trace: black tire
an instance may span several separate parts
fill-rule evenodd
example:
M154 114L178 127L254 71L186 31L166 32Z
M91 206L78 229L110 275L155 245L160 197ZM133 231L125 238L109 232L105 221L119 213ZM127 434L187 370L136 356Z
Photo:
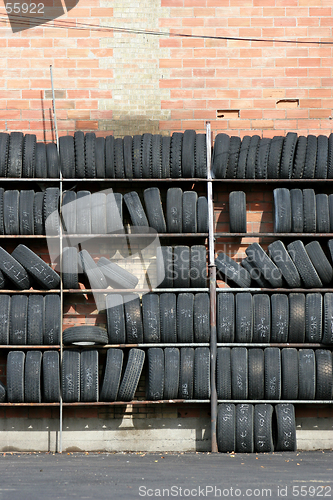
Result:
M231 349L228 347L222 347L217 349L216 370L216 382L217 394L218 400L231 400Z
M0 188L0 233L1 235L5 234L4 221L4 188Z
M160 326L161 342L166 343L173 343L177 342L177 299L175 293L164 293L159 296L160 316Z
M24 401L31 403L41 403L42 399L41 384L42 355L42 351L28 351L25 358L24 379Z
M145 213L141 202L137 192L134 191L124 194L123 198L131 218L131 222L133 226L148 227L149 223Z
M208 205L207 198L204 196L200 196L199 198L198 196L197 207L197 232L200 233L208 233Z
M142 316L141 312L140 299L138 295L134 294L126 295L126 299L124 301L125 318L126 324L126 329L127 343L131 344L142 343L143 341L143 327Z
M260 137L257 135L255 135L251 137L249 147L246 163L246 178L250 178L254 179L255 177L255 169L256 161L257 149L260 141Z
M271 347L267 347L264 351L264 377L265 389L264 393L267 400L281 400L281 354L279 348Z
M173 283L176 288L190 288L190 251L188 246L175 246L173 250L173 266L174 278Z
M10 235L19 235L19 191L15 190L8 190L4 192L4 213L3 211L4 218L4 222L5 234Z
M108 332L102 327L82 325L68 328L63 331L63 345L92 345L99 344L104 345L108 344Z
M75 177L79 179L85 178L85 141L84 132L80 131L76 131L74 134L74 141L75 163Z
M49 345L59 345L61 342L61 326L62 322L61 317L61 305L60 296L55 294L50 294L45 296L44 301L44 344Z
M230 453L236 451L236 408L234 404L227 403L223 403L218 406L217 425L217 440L218 448L219 452L226 453Z
M318 138L313 135L308 135L307 138L307 146L306 151L305 164L303 174L303 178L307 179L311 179L315 177L316 158L317 154L317 139Z
M295 410L294 405L290 404L276 404L275 409L277 428L276 445L275 450L285 452L293 452L297 450L296 437L296 429Z
M24 245L20 244L15 249L12 253L12 257L18 261L26 270L43 288L48 289L54 289L59 288L60 284L60 278L58 274L36 254Z
M230 138L229 151L228 163L226 177L230 179L232 179L236 178L237 174L237 167L240 147L241 145L241 139L237 136L231 136Z
M261 288L271 288L271 284L263 277L261 270L257 268L256 264L247 257L241 261L242 268L243 267L247 270L250 275L252 281L253 280L256 284L256 286L258 286Z
M143 327L143 337L145 343L153 343L160 342L161 338L160 329L160 319L159 294L149 293L142 296L142 305Z
M45 226L46 235L58 235L60 231L59 216L59 204L60 192L59 188L48 188L45 190L44 201L44 205L43 212L44 216Z
M180 366L180 352L178 348L165 348L164 351L164 399L169 400L177 399L178 395L179 388Z
M205 400L210 399L210 349L207 347L199 347L195 349L194 364L194 399Z
M246 197L245 192L241 191L234 191L229 194L229 209L230 231L232 233L247 233L246 220Z
M111 294L106 296L106 304L107 326L108 340L110 344L125 344L126 340L125 319L123 297L119 294Z
M299 373L298 377L299 383L299 391L298 395L300 400L306 401L315 399L316 385L316 368L315 355L314 350L310 349L300 349L298 353L299 353Z
M110 179L111 178L115 178L115 174L114 153L114 137L110 135L106 137L105 142L105 172L106 178Z
M194 349L190 347L181 348L180 363L180 368L179 391L179 399L193 399L194 379Z
M28 296L27 321L27 344L32 345L43 345L44 327L44 297L40 295L35 295L33 294Z
M329 178L333 178L333 134L331 133L328 139L328 172L327 177Z
M185 178L193 178L195 175L195 152L196 134L195 130L186 130L184 133L182 147L182 176Z
M152 136L152 178L155 178L160 179L162 176L162 136L158 134L156 134Z
M156 256L157 274L157 283L160 288L169 288L173 287L173 280L174 276L173 267L173 248L170 246L162 246L157 248Z
M282 389L281 396L283 400L297 400L298 396L298 353L297 349L291 348L284 348L281 352Z
M77 215L76 226L76 230L78 234L91 234L91 193L88 191L78 191L76 201L76 211Z
M125 177L124 157L123 140L122 138L116 138L114 141L114 161L115 173L115 177L120 179L124 179Z
M159 233L166 233L166 224L163 211L161 199L160 190L155 187L144 189L144 198L147 216L149 222L149 226L156 230Z
M169 178L171 177L170 172L170 153L171 141L171 137L167 136L163 136L162 139L162 149L161 153L162 161L161 169L162 167L161 177L164 178Z
M63 402L67 403L78 402L80 401L80 352L75 350L66 350L63 352L62 367L62 384L61 382L62 390L62 396Z
M253 297L253 334L252 341L258 343L270 343L271 327L271 318L270 297L265 294L255 294Z
M283 188L277 188L273 190L274 200L274 233L287 233L291 232L292 221L291 212L291 198L289 189Z
M255 173L256 178L265 179L268 177L268 162L271 139L267 138L262 138L259 143L257 150Z
M59 178L61 169L60 160L58 151L57 147L55 143L48 143L46 146L46 150L47 178ZM39 143L37 143L36 152L36 172L41 170L41 162L38 161L38 155ZM40 168L37 168L38 163L40 164Z
M278 288L282 286L283 282L282 278L282 274L280 270L273 262L259 244L255 242L248 247L245 251L250 261L254 263L261 272L263 276L274 288Z
M194 309L194 295L191 293L179 293L177 300L177 338L178 342L185 343L192 343L194 339L193 337L194 333L193 323L194 319L193 317Z
M273 435L272 423L273 413L273 406L270 404L256 404L254 407L254 448L255 452L274 452Z
M235 302L233 293L217 293L217 341L220 343L230 343L234 342L235 334Z
M181 168L182 164L182 151L183 133L175 132L171 136L170 155L170 173L172 178L178 178L182 177L182 172Z
M120 193L112 193L107 193L106 200L106 229L108 234L113 232L120 233L124 232L123 217L123 195Z
M321 281L308 255L303 243L299 240L290 243L287 247L288 251L292 259L293 260L306 288L319 288L323 286Z
M238 286L242 288L249 288L251 284L251 277L248 271L242 267L232 259L226 254L221 251L218 256L215 260L215 263L218 270L222 275L224 279L225 283L227 283L228 279L234 283Z
M328 350L315 350L316 366L316 400L332 400L333 378L332 353Z
M197 233L197 201L198 197L196 192L192 191L186 191L183 193L182 220L182 233Z
M246 175L246 164L249 147L251 138L250 136L244 136L242 140L238 158L237 177L241 179L245 179Z
M95 160L96 140L96 136L94 132L89 132L85 134L85 178L96 178L96 165Z
M232 395L232 399L237 400L244 400L248 399L248 350L244 347L236 347L231 349L231 379Z
M315 173L315 178L320 179L326 179L328 170L328 137L323 135L319 135L317 139L317 153Z
M132 147L133 167L133 177L136 178L142 178L142 136L140 135L136 135L134 136L133 137Z
M9 135L10 134L1 132L0 135L0 177L6 177L7 173L8 152L9 146Z
M7 387L7 396L8 402L13 403L24 403L24 373L25 357L25 353L21 351L9 351L7 358L7 364L6 368L7 372L7 379L6 383Z
M237 293L235 303L236 314L235 329L235 342L240 343L245 343L252 342L253 332L253 301L251 293L246 292L244 293Z
M8 154L7 169L7 177L14 178L22 178L23 150L23 139L24 137L22 132L13 132L10 134Z
M130 349L129 353L126 367L119 389L118 396L118 400L123 401L129 401L133 400L139 381L142 372L145 356L145 351L138 349Z
M99 394L98 360L99 354L97 350L83 350L80 355L80 401L89 402L98 402Z
M105 162L105 138L103 137L98 137L97 139L96 137L95 150L95 157L96 177L99 178L103 179L106 177Z
M75 178L75 163L74 140L74 136L63 136L59 138L59 152L61 168L62 174L64 178Z
M96 192L91 195L91 230L92 234L106 234L107 230L106 219L106 194L102 192Z
M24 178L31 178L35 177L36 153L36 134L27 134L24 137L23 150L23 154L22 177Z
M203 343L210 343L210 301L208 293L198 293L194 295L193 321L194 325L194 342Z
M251 404L237 404L236 407L236 452L243 453L253 453L254 449L254 406Z
M292 176L293 179L299 179L303 177L304 170L305 166L305 162L307 142L307 137L303 136L299 136L297 141L294 162Z
M80 217L80 214L77 215L77 210L76 193L73 191L65 191L63 194L61 212L63 231L68 234L76 234L76 222L78 217Z
M79 254L79 262L81 261L83 272L86 276L88 278L91 289L107 289L107 282L105 277L101 270L94 261L90 254L86 250L82 250Z
M78 255L76 247L64 247L62 255L62 280L64 289L79 289L78 274Z
M60 402L60 366L59 353L55 351L46 351L43 353L42 366L43 371L42 376L43 386L42 390L43 400L45 402Z
M292 132L288 132L284 140L281 157L280 168L280 178L287 179L291 179L293 165L296 146L297 138L297 134Z
M330 227L329 232L333 233L333 196L331 193L328 198L329 208L329 213Z
M19 234L24 235L34 235L34 190L21 190L19 198L19 228L20 226Z
M146 392L146 399L151 401L163 399L164 385L164 354L163 349L159 348L149 348L147 352L147 361Z
M123 141L124 155L124 163L125 177L129 179L133 179L133 175L132 154L132 137L128 135L126 136L125 136Z
M9 339L10 317L10 312L11 296L2 294L0 296L0 315L2 319L0 323L0 345L9 345Z
M213 154L213 163L212 168L215 178L225 178L227 170L229 153L230 138L227 134L221 133L216 136L214 145Z
M183 193L181 188L169 188L167 192L166 209L167 232L171 233L182 233L182 221Z
M195 142L195 177L207 179L207 151L206 138L206 134L197 134Z
M295 233L302 233L304 225L303 220L303 195L302 190L298 189L290 189L291 207L291 231Z
M330 231L330 220L329 211L328 194L316 194L316 231L319 233L326 233Z
M323 335L322 342L325 344L333 345L333 293L326 293L324 296L324 310L323 331ZM318 322L321 328L322 315L321 317L321 310L318 308L315 312L316 315L315 318L319 317L318 318ZM321 342L321 338L318 340L315 341ZM321 295L318 294L321 299ZM319 338L319 334L318 337Z
M17 288L22 290L30 288L30 279L28 274L25 269L20 263L1 247L0 248L0 269L5 276L13 283L14 283Z
M273 179L279 178L280 167L281 157L284 141L284 136L274 136L271 141L268 159L267 170L267 177Z
M305 339L305 317L306 313L305 306L305 295L301 293L290 293L289 296L289 332L288 343L303 343Z
M34 194L34 205L33 209L34 215L34 234L37 235L41 235L45 234L45 228L43 212L44 202L44 192L38 192Z
M190 284L192 288L205 288L207 285L207 278L206 255L206 247L203 245L194 245L190 247Z
M304 233L316 233L316 200L315 193L313 189L303 189L303 217Z
M10 345L27 345L27 323L28 301L28 297L25 295L13 295L11 299L10 318L9 341Z
M312 241L305 246L306 251L322 283L327 285L330 284L333 278L333 269L324 252L321 246L318 241Z
M288 341L289 327L289 302L288 295L284 294L271 294L271 343L284 343Z
M323 301L322 295L318 293L310 293L306 295L305 325L305 342L314 343L319 343L322 341ZM325 325L324 328L325 331Z
M147 179L148 178L152 178L152 134L150 133L145 133L142 137L142 177Z
M278 240L270 244L268 247L269 256L280 270L285 280L290 288L297 288L301 287L301 279L297 269L293 261L287 251L282 241Z
M252 348L248 350L248 399L253 400L264 400L264 351L263 349Z
M112 348L107 350L106 364L102 386L100 396L100 401L111 402L116 401L118 393L120 382L123 364L123 359L124 355L122 349L114 349Z
M113 288L118 289L134 289L137 285L139 280L136 276L107 259L101 256L97 264L101 270L105 277L107 281Z

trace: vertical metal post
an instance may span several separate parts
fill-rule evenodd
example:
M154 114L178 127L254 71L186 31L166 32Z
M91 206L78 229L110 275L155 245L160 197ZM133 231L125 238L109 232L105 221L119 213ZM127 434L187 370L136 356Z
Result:
M60 201L61 199L60 208L60 223L59 246L59 251L60 257L59 261L60 269L60 299L61 303L60 334L60 373L62 373L63 351L63 337L62 333L63 329L63 281L62 277L63 269L63 227L62 220L63 220L61 211L62 203L63 185L62 178L62 174L60 171ZM59 453L62 453L62 442L63 420L63 405L62 394L60 394L60 405L59 428Z
M58 150L59 152L59 142L57 125L56 108L55 101L55 97L53 80L53 76L52 65L50 65L50 71L51 81L52 93L53 109L54 121L54 125L56 137L56 142Z
M206 135L207 157L207 188L208 210L208 243L209 257L208 261L210 286L210 327L211 331L210 348L210 358L211 404L211 452L218 452L217 441L217 401L216 378L216 366L217 344L216 321L216 277L215 254L214 223L213 192L213 187L211 171L211 131L210 122L206 122Z

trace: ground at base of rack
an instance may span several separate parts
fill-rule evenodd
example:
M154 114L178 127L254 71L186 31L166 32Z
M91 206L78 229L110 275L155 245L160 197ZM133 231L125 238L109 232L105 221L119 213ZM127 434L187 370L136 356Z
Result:
M177 454L163 453L156 454L136 453L92 454L67 453L63 454L10 454L0 455L0 498L4 500L48 500L77 498L98 500L115 499L125 500L152 497L165 497L192 498L196 497L221 498L227 497L284 498L292 499L296 496L317 497L332 497L333 493L332 464L333 452L316 452L277 453L267 454L226 454L192 453Z

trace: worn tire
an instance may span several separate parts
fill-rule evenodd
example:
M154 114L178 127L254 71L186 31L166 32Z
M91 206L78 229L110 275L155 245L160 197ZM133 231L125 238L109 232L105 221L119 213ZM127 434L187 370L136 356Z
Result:
M28 351L25 358L24 373L24 401L30 403L41 403L42 399L41 381L42 363L42 351Z
M235 301L233 293L217 293L217 343L230 343L234 342L235 334Z
M160 312L159 310L160 318L160 328L161 342L166 343L173 343L177 342L177 299L175 293L162 293L159 298Z
M274 343L284 343L288 341L289 329L289 302L288 295L284 294L272 294L271 297L271 342Z
M19 244L12 253L12 257L18 261L27 271L43 288L48 289L54 289L59 288L60 284L60 278L58 274L47 264L43 260L27 247L25 245Z
M21 351L10 351L7 356L7 382L6 380L7 388L7 398L9 403L24 403L24 373L25 357L25 353Z
M42 366L43 374L42 378L43 382L42 391L43 401L52 403L53 402L60 402L60 364L59 353L56 351L46 351L43 353Z
M120 384L118 395L118 400L127 402L133 400L139 381L142 372L145 356L145 351L138 349L130 349L126 366L124 374L122 380Z
M272 347L267 347L264 351L264 363L265 399L270 400L277 400L281 399L281 356L279 348Z
M230 453L236 451L236 408L234 404L227 403L223 403L218 406L217 423L217 440L218 448L219 452L226 453Z
M19 200L19 225L20 229L19 234L24 235L34 235L34 190L21 190Z
M80 401L87 402L98 402L99 396L99 388L98 365L99 352L96 349L94 350L83 350L80 355Z
M80 401L80 352L75 350L66 350L63 352L62 367L61 371L62 373L62 384L61 382L62 390L62 396L63 402L67 403L78 402Z
M149 348L147 352L147 359L148 363L147 367L146 386L146 399L151 401L163 399L164 385L164 354L163 349L159 348Z
M194 362L194 398L200 400L205 400L210 399L210 349L207 347L199 347L195 349Z
M236 347L231 349L231 377L232 395L232 399L237 400L244 400L248 399L248 350L244 347Z
M194 379L194 349L190 347L181 348L180 367L179 392L179 399L193 399Z
M107 331L103 328L95 326L82 325L68 328L63 331L63 345L92 345L99 344L104 345L108 344L108 335Z
M296 437L296 429L295 410L294 405L290 404L277 404L275 407L275 412L277 425L276 438L276 446L274 450L284 452L294 452L297 450Z
M248 399L253 400L263 400L264 398L264 349L252 348L248 350Z
M126 340L125 319L123 297L119 294L109 294L106 298L106 308L107 324L108 342L111 344L125 344Z
M114 349L112 348L107 350L106 363L101 391L100 396L100 401L111 402L116 401L120 384L120 382L123 364L123 359L124 355L122 349Z
M178 348L165 348L164 351L164 399L170 400L177 399L178 395L179 388L180 366L180 352Z

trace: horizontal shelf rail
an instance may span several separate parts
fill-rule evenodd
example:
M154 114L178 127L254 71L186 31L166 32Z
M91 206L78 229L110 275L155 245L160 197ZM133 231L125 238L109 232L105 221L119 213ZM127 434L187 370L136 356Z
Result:
M75 294L83 294L100 293L104 294L109 293L118 293L116 294L124 293L122 294L131 293L151 293L149 292L155 293L178 292L209 292L209 288L172 288L150 289L115 289L109 288L111 289L64 289L62 293Z
M94 348L98 349L115 348L143 348L166 347L209 347L210 343L194 343L196 342L188 343L163 343L157 342L155 343L149 343L127 344L101 344L97 345L93 344ZM76 344L74 345L64 345L63 347L64 349L73 348L77 349L78 348L85 347L91 349L92 345L84 345Z
M246 404L333 404L333 400L280 400L274 399L276 400L249 400L251 399L243 400L233 400L227 399L229 400L218 400L218 403L232 403L237 404L241 403Z
M61 179L64 183L71 182L86 182L117 183L152 183L156 182L159 183L196 182L200 182L204 183L208 182L206 178L131 178L133 179L127 178L72 178L70 179L66 178Z
M26 406L30 407L41 406L60 407L60 403L59 402L49 403L45 402L37 403L21 402L23 403L0 403L0 406L11 406L9 407L16 406Z
M181 399L176 399L172 400L158 400L154 401L146 400L134 400L127 402L122 401L106 402L77 402L69 403L63 402L63 407L70 406L110 406L123 405L158 404L183 404L181 403L193 404L202 403L207 404L211 403L209 399L205 400L197 400L193 399L189 400Z
M49 349L58 350L62 347L59 345L31 345L27 344L17 345L3 344L5 345L0 345L0 349L25 349L23 350L30 349L34 349L47 350Z
M264 347L293 348L327 348L331 346L327 344L315 343L268 343L254 343L256 342L250 343L221 343L217 342L217 347L259 347Z
M0 289L0 294L55 294L55 293L60 295L61 291L60 289L44 290L36 289L20 290Z
M298 238L302 237L306 238L310 237L315 238L320 237L324 237L333 238L333 233L277 233L271 232L263 233L257 232L259 233L224 233L221 232L213 234L216 239L220 239L228 237L240 237L244 238L265 237L283 237Z
M291 289L285 288L217 288L215 292L222 293L232 293L241 292L276 293L329 293L329 292L333 293L333 288L295 288Z

